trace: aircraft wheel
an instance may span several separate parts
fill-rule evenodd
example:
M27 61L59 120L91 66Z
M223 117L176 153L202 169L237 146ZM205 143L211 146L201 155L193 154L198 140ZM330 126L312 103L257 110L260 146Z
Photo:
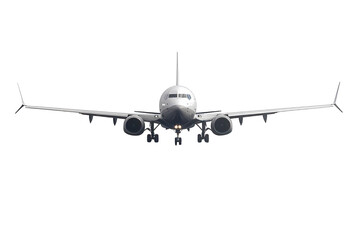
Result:
M155 142L157 143L159 140L159 135L157 134L155 134L154 139Z
M201 143L202 139L202 137L199 133L198 135L198 142Z
M152 139L151 135L149 133L147 136L147 142L149 142L150 143Z
M182 138L179 138L179 145L182 145Z
M210 135L206 134L204 140L205 138L205 142L208 143L209 141L209 136Z

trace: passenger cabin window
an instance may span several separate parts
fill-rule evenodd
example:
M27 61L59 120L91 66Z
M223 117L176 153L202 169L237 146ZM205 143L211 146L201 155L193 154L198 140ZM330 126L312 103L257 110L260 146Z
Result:
M187 99L191 100L191 95L189 94L169 94L168 97L171 98L189 98Z

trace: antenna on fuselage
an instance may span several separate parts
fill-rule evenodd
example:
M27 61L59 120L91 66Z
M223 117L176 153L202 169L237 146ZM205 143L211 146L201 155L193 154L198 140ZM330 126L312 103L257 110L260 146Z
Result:
M179 82L179 78L178 63L178 53L177 51L176 60L176 86L178 86Z

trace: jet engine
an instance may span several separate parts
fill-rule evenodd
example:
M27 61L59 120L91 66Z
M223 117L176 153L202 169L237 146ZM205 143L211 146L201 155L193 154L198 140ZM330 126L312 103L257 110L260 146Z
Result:
M124 122L123 128L125 133L129 134L130 135L140 135L144 132L145 128L145 124L143 119L140 116L134 115L127 117Z
M217 115L211 122L211 128L212 132L216 135L225 135L231 133L232 129L232 122L230 118L228 116L224 115Z

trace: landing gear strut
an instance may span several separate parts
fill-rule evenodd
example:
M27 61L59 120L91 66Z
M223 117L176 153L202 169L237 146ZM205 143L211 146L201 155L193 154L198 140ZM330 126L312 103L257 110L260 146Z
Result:
M206 122L202 122L202 126L201 127L197 124L196 124L200 129L201 130L201 134L198 134L198 142L201 143L203 139L207 144L209 141L209 135L207 134L205 134L207 130L211 130L212 129L208 128L207 129Z
M150 122L150 128L145 129L150 131L150 134L147 135L147 142L149 142L150 143L153 139L156 144L159 140L159 138L158 134L155 134L154 132L157 128L159 125L159 124L155 127L154 128L154 123L152 122Z
M179 137L180 132L181 134L181 130L179 129L176 130L177 137L175 139L175 145L180 144L178 145L182 145L182 141L181 137Z

